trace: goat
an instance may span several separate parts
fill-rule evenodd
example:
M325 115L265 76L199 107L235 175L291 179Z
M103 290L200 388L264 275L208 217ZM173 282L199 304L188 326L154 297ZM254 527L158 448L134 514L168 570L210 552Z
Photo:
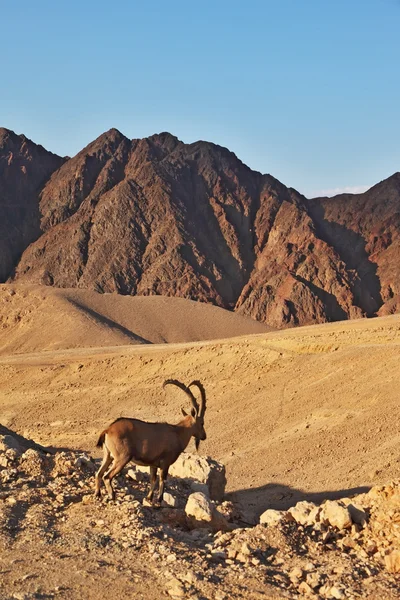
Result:
M96 447L103 447L104 454L102 464L95 478L95 496L101 498L101 478L103 480L110 499L115 500L115 492L111 484L113 478L120 473L127 463L131 461L137 464L150 467L150 490L147 496L147 500L153 503L153 499L157 476L157 470L160 469L158 503L162 502L165 482L169 468L186 448L191 438L194 437L197 451L201 440L206 440L206 433L204 427L204 416L206 408L206 396L204 386L198 381L193 381L187 386L177 380L169 379L164 382L163 387L169 384L175 385L185 392L190 398L192 407L190 415L182 408L183 419L176 425L158 422L147 422L132 418L119 418L100 434ZM201 408L190 388L195 385L199 390L201 395Z

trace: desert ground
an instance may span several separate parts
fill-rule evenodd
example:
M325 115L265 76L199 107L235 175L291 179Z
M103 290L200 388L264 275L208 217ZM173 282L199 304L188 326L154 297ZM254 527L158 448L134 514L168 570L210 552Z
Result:
M8 429L55 450L85 452L97 460L102 454L95 446L99 432L118 416L130 416L151 421L177 422L188 399L177 389L162 389L163 380L173 377L186 383L199 378L208 394L205 421L207 436L199 451L226 465L227 497L241 515L241 528L252 527L266 509L285 510L303 500L316 503L367 493L369 489L399 478L400 315L273 331L260 324L216 308L173 298L124 298L75 290L51 290L34 286L2 285L0 291L0 423ZM104 598L112 594L149 598L166 597L163 573L168 567L155 567L136 550L78 549L72 540L69 551L52 548L45 536L20 518L13 534L1 537L0 571L2 575L1 598ZM210 571L197 591L182 591L176 597L205 598L295 598L303 591L284 591L255 572L218 575ZM96 504L76 502L70 506L69 528L82 529L89 518L105 522L125 509L123 505L115 507L105 501ZM335 597L396 598L400 592L395 574L386 588L377 575L379 586ZM179 557L187 552L193 562L192 571L201 559L186 548L184 538L170 539ZM91 491L93 483L90 477L85 485ZM310 597L327 597L311 591ZM195 452L192 441L187 451Z

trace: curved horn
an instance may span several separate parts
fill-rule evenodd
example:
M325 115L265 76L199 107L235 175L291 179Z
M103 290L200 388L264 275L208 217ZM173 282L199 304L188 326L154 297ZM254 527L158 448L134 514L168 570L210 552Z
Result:
M189 397L195 409L197 416L199 413L199 406L195 397L189 388L179 381L174 379L168 379L164 381L163 386L164 387L169 384L175 385L185 392Z
M200 390L201 396L201 407L200 416L204 417L205 412L206 408L206 393L204 387L201 383L200 381L196 380L190 383L188 387L195 386Z

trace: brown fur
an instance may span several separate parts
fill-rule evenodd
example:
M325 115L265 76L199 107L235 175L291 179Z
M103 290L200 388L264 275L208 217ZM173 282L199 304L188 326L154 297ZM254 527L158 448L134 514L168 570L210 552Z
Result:
M114 499L115 493L111 484L112 480L124 467L130 461L140 465L150 466L151 476L151 486L147 498L152 502L157 478L157 470L160 469L160 478L158 502L162 501L165 480L170 466L186 448L191 438L195 437L197 449L201 440L207 439L204 428L205 394L203 386L198 382L191 382L201 390L202 402L201 410L189 387L176 380L168 380L163 384L175 384L186 393L192 401L193 407L190 416L183 409L184 418L176 425L158 422L154 423L128 418L119 418L100 434L97 445L102 446L104 451L103 462L96 476L96 496L101 497L101 479L103 479L110 498Z

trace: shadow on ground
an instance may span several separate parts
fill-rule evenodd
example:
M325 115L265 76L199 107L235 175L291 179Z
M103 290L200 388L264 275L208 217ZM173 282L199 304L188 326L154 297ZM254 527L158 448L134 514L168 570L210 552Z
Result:
M307 492L303 490L294 488L284 484L276 483L270 483L259 487L243 489L228 493L226 497L240 508L241 512L248 517L249 523L258 522L259 517L266 509L286 510L300 501L307 501L319 504L326 500L337 500L341 498L350 497L359 494L366 493L371 489L370 486L363 486L333 490L329 490L318 492Z

